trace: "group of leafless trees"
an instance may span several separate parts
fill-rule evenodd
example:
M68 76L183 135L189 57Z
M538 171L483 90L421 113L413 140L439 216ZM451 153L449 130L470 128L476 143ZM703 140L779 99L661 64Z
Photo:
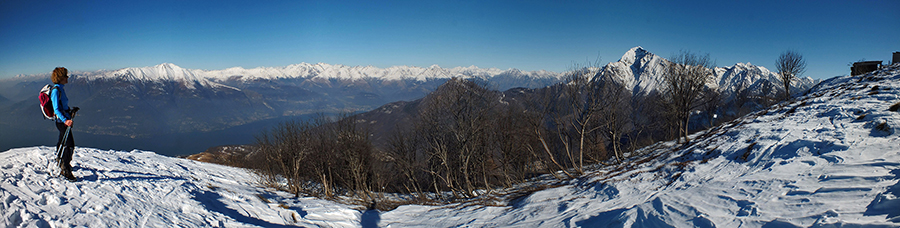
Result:
M409 193L423 200L463 199L479 195L482 190L513 186L535 176L549 173L565 179L584 173L584 166L615 158L616 162L624 159L623 137L631 128L631 93L611 76L603 76L597 67L573 70L566 83L546 88L501 93L475 81L454 78L419 102L417 115L409 123L401 123L382 146L375 147L369 138L371 132L360 127L352 116L333 121L326 117L305 121L284 123L257 136L256 150L245 164L260 173L264 182L282 187L291 192L324 196L347 195L371 200L373 191Z
M691 113L696 110L709 114L715 113L717 108L721 105L721 92L707 86L714 78L713 68L715 64L711 62L708 54L703 55L682 51L671 58L663 78L663 84L659 99L662 110L670 133L676 133L679 142L688 140ZM765 83L756 91L752 91L747 88L737 88L735 102L738 107L752 99L764 106L770 105L776 101L790 100L791 96L790 87L806 69L806 62L798 52L790 50L782 53L776 61L776 67L781 84L784 90L780 98L770 97L774 90L774 84Z
M464 198L476 196L480 190L488 190L498 187L510 187L537 175L550 173L561 178L571 178L584 172L584 166L607 160L612 156L622 157L621 139L629 117L630 92L616 81L602 81L596 68L582 68L571 72L566 83L546 88L516 91L504 93L489 89L486 85L464 79L452 79L422 101L417 120L393 134L384 150L389 158L391 168L403 177L391 181L395 191L413 194L425 198L429 192L449 192L449 198ZM610 147L615 153L608 153Z
M331 117L325 115L306 121L291 121L283 123L272 129L258 135L255 150L242 164L259 172L263 183L284 186L291 192L297 195L304 193L329 197L339 194L357 196L364 199L370 198L369 192L380 185L379 180L378 159L373 155L375 151L369 139L369 134L363 129L357 127L352 117L345 116L339 121L332 121Z
M572 178L584 173L587 165L626 161L627 152L659 140L676 138L687 143L692 112L699 110L713 114L722 101L719 92L706 86L714 77L709 56L683 52L673 57L666 70L662 91L648 96L633 96L618 73L598 66L575 66L566 76L565 82L545 88L521 89L499 92L480 82L453 78L417 103L415 116L408 122L398 123L385 142L372 143L370 130L362 127L352 115L335 120L325 116L307 121L287 122L257 136L256 150L244 164L260 173L264 183L280 186L298 195L302 193L330 197L337 195L355 196L365 200L375 200L373 192L394 192L410 194L420 200L448 200L470 198L499 187L510 187L542 174L551 174L561 179ZM797 76L796 68L785 68L783 75Z
M530 159L522 156L522 147L514 140L519 132L518 113L508 105L503 105L502 95L475 82L461 79L452 79L422 101L416 121L394 133L388 144L386 150L398 171L403 174L403 179L396 180L396 186L402 186L402 191L413 193L435 192L450 191L454 197L470 197L475 195L477 189L488 189L495 186L515 184L527 175Z

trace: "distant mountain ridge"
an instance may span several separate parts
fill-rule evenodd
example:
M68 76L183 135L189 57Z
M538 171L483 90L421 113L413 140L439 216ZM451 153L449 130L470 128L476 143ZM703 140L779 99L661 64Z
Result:
M705 86L718 92L721 96L711 113L700 115L692 115L690 130L698 130L709 126L713 115L729 118L736 118L746 112L757 110L770 105L762 100L768 98L775 99L784 89L780 87L781 81L778 75L761 66L757 66L747 63L738 63L727 67L714 67L713 72L713 79ZM641 113L653 109L655 99L664 92L664 75L667 67L671 62L640 47L634 47L627 51L618 61L609 63L602 67L591 69L591 74L595 73L593 81L599 81L600 77L610 77L621 84L632 93L635 119L653 119ZM372 140L379 144L399 126L413 121L422 109L429 96L438 96L436 91L421 99L410 101L400 101L387 104L371 111L359 114L355 118L374 132ZM497 91L501 104L508 105L530 106L528 99L534 99L535 94L556 93L563 90L564 84L556 84L548 87L521 89L517 88ZM807 77L797 79L791 87L792 94L803 94L820 81ZM557 97L564 97L564 94L556 94Z
M139 80L189 80L193 81L202 79L215 80L227 80L234 77L240 77L245 80L266 79L303 78L352 79L377 78L387 80L398 80L413 79L422 81L436 79L446 79L455 77L466 78L480 78L485 79L500 75L523 77L553 79L560 79L563 74L544 70L532 71L523 71L513 68L503 70L496 68L480 68L476 66L447 68L443 68L437 65L427 67L405 66L394 66L386 68L380 68L372 66L347 66L338 64L316 63L318 64L302 63L279 67L260 67L248 69L241 67L235 67L219 70L186 69L172 63L163 63L155 66L122 68L117 70L101 70L89 72L72 72L87 79L130 77ZM49 73L32 75L20 75L15 78L42 77L49 76Z
M70 72L74 80L66 89L73 106L80 106L82 110L77 132L137 140L153 136L226 131L230 128L280 119L287 119L319 113L359 112L373 110L390 102L415 100L423 97L451 78L463 78L485 82L492 89L502 91L520 87L535 89L559 84L565 80L566 72L503 70L495 68L464 67L444 68L434 65L429 67L397 66L382 68L370 66L352 66L302 63L281 67L262 67L247 69L236 67L220 70L187 69L171 63L164 63L159 65L87 72ZM36 92L43 84L49 83L49 73L0 80L0 100L0 106L7 107L0 112L0 138L6 138L0 143L9 148L47 144L45 142L15 133L41 126L33 99ZM601 69L614 72L635 94L645 95L658 90L662 74L669 61L640 47L635 47L626 52L619 61L608 64ZM763 67L739 63L733 66L716 68L716 83L710 83L710 87L721 88L731 99L740 85L745 89L758 89L780 83L774 74ZM247 141L241 142L235 140L203 146L198 143L183 143L197 147L186 151L167 152L170 148L139 148L159 151L169 155L176 155L200 152L210 146L229 144L242 144L252 141L254 132L241 132ZM816 81L809 78L802 78L791 92L803 92ZM90 142L90 137L80 136L81 142ZM157 146L162 144L149 142L141 145ZM41 131L54 131L50 125ZM770 92L778 93L777 86ZM105 146L86 144L97 148Z
M634 95L646 95L654 92L661 91L665 69L671 62L638 46L629 50L616 62L612 62L604 66L603 70L621 79L623 84L632 91ZM717 89L730 99L733 99L734 93L740 89L757 88L764 83L772 83L776 85L781 85L781 80L777 74L764 67L753 65L749 63L737 63L733 66L719 67L713 68L714 76L714 81L708 84L708 87ZM792 93L801 93L815 85L819 81L808 77L801 77L796 80L791 88Z
M565 79L565 72L561 73L543 70L535 71L523 71L513 68L506 70L495 68L480 68L476 66L445 68L435 65L429 67L397 66L382 68L371 66L347 66L338 64L316 63L318 64L302 63L279 67L260 67L248 69L240 67L234 67L221 70L205 70L184 68L172 63L163 63L155 66L123 68L116 70L102 70L90 72L73 72L78 78L87 80L108 79L124 79L144 81L160 80L167 81L183 81L196 82L203 86L213 86L222 85L221 82L231 80L244 81L265 79L270 80L295 78L357 80L369 79L392 80L412 80L423 81L456 77L463 78L489 79L498 76L503 77L537 79L553 81L561 81ZM602 69L622 78L624 83L637 95L659 90L661 79L666 66L671 62L638 46L627 51L618 61L606 64ZM780 82L778 75L764 67L746 63L736 63L735 65L714 68L716 83L710 83L711 87L720 88L724 91L730 91L742 86L748 89L761 80L772 82ZM792 86L792 91L810 87L818 81L809 77L802 77ZM12 79L41 78L49 77L49 73L32 75L20 76ZM193 85L186 84L190 89ZM504 90L512 87L499 89Z
M71 72L70 86L65 87L72 105L81 107L78 132L81 145L100 147L112 140L94 140L97 144L91 144L93 136L124 137L121 141L136 140L122 145L159 151L169 155L201 152L208 147L226 143L239 144L252 142L254 135L267 125L257 123L278 121L323 113L357 112L371 110L389 102L421 98L451 78L464 78L483 81L498 89L521 87L538 88L561 82L560 73L541 71L524 72L516 69L500 70L495 68L461 67L445 69L435 65L427 68L403 66L384 68L302 63L288 66L245 69L238 67L221 70L199 70L182 68L170 62L154 66L85 72ZM0 96L10 99L0 104L9 108L0 111L0 137L4 147L47 145L45 141L14 133L46 127L40 131L52 131L52 126L39 123L41 118L36 118L33 97L38 89L49 81L49 73L0 80ZM229 135L229 140L209 144L195 143L180 143L195 147L186 151L173 151L171 147L153 148L167 143L152 143L156 138L169 143L173 137L187 139L206 132L216 132ZM242 127L241 132L226 130L230 128L247 125L256 127Z

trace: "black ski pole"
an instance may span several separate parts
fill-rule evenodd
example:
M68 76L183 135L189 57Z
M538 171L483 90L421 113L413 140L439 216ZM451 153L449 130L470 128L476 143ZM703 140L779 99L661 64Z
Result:
M56 159L57 163L57 167L59 167L62 159L62 153L65 147L65 145L68 140L69 135L72 127L71 126L67 126L66 133L65 131L64 136L57 149L57 155ZM77 110L72 113L71 121L72 120L74 120L75 115L76 117Z
M61 158L63 149L64 147L71 129L71 127L67 127L67 129L62 140L58 146L56 160L57 158L57 163L59 163Z

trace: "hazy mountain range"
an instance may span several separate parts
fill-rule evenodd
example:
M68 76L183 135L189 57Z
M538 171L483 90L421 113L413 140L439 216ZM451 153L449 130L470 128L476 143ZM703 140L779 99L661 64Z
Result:
M215 145L252 143L254 135L266 127L287 119L304 118L319 113L364 112L386 105L381 109L400 106L394 101L413 101L423 97L448 80L454 77L478 80L499 91L520 87L531 89L547 87L565 81L565 73L542 71L525 72L515 69L478 68L474 66L453 68L396 66L387 68L302 63L283 67L264 67L249 69L237 67L220 70L185 69L169 62L155 66L86 72L70 72L72 79L66 89L71 105L81 107L75 130L78 144L102 148L123 149L147 149L170 155L191 154ZM53 124L40 118L35 97L39 88L50 82L48 73L0 80L0 129L1 150L16 147L54 144L55 137ZM611 72L636 95L645 95L658 90L662 74L669 61L640 47L636 47L627 51L618 61L607 64L601 70ZM715 68L716 81L707 86L719 89L726 99L734 99L737 90L779 84L780 80L768 69L747 63L739 63L732 66ZM792 92L803 92L817 82L807 76L795 83ZM770 93L778 93L777 86Z
M419 99L452 77L468 78L485 81L497 89L506 89L516 87L542 87L560 82L560 73L543 71L525 72L516 69L500 70L495 68L461 67L447 69L436 66L426 68L403 66L384 68L302 63L284 67L247 69L233 68L212 71L185 69L169 62L157 66L70 73L71 79L66 89L71 105L81 107L75 130L79 144L104 148L129 149L153 149L169 155L199 152L209 146L231 143L251 143L254 134L266 126L283 120L321 113L357 112L371 110L392 101ZM43 121L37 111L35 97L41 86L50 82L49 73L5 79L0 82L0 95L10 100L0 99L0 118L2 149L33 145L49 145L56 142L51 137L37 138L52 134L55 130L51 121ZM185 149L177 145L191 146L190 151L167 151L173 149ZM196 139L208 143L199 148Z

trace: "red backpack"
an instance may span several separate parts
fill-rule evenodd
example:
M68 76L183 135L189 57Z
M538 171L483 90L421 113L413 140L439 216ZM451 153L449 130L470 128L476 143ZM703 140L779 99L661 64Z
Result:
M53 105L51 101L50 95L52 90L59 88L53 84L46 84L41 90L39 97L40 103L42 108L42 112L45 119L55 120L56 118L55 112L53 109Z

